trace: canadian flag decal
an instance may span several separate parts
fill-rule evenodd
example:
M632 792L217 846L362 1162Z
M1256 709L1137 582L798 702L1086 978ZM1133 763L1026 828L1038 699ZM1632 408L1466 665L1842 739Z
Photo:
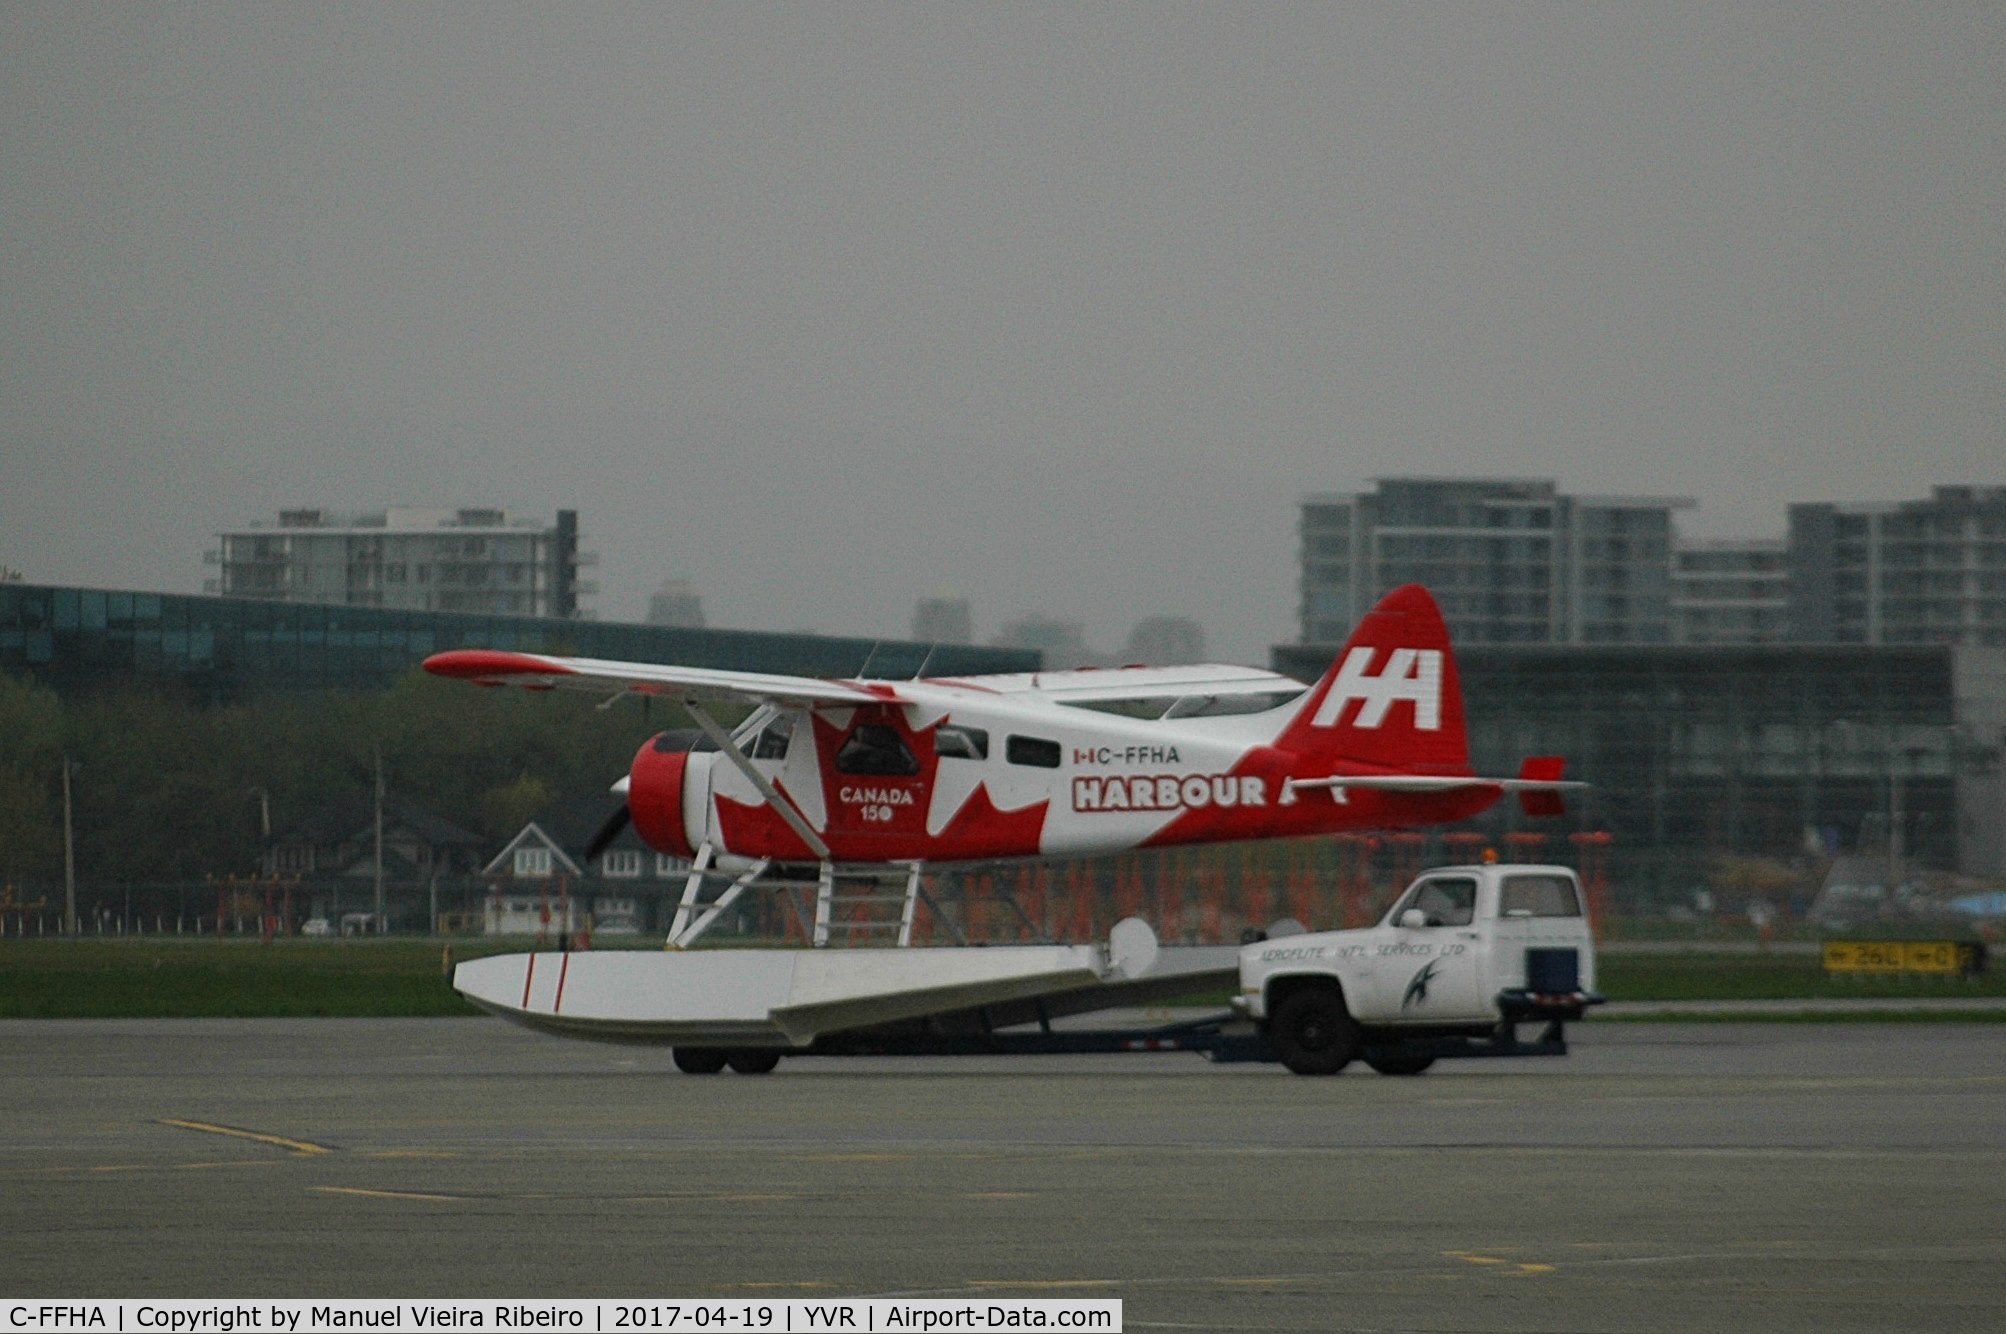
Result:
M1329 690L1312 719L1312 727L1325 728L1336 726L1347 704L1355 700L1361 704L1350 726L1370 731L1382 726L1393 703L1404 701L1413 704L1415 730L1436 732L1441 726L1442 652L1434 649L1393 648L1381 672L1368 674L1377 650L1367 644L1350 648Z

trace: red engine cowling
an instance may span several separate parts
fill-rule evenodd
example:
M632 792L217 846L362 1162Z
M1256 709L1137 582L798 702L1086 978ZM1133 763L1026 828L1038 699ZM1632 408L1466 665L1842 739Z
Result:
M635 830L644 841L658 851L682 858L693 858L695 853L684 816L684 793L689 774L690 751L683 739L664 731L641 746L630 767L627 801Z

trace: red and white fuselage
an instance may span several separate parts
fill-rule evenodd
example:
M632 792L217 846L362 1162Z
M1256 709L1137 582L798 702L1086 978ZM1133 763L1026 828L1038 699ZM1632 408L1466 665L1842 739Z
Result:
M832 681L473 650L437 654L426 669L483 683L612 690L682 700L719 745L703 750L667 732L642 745L623 786L636 831L654 848L677 855L879 864L1083 855L1140 848L1438 824L1475 816L1512 789L1533 809L1556 803L1560 762L1534 759L1516 779L1479 779L1469 769L1461 692L1445 626L1427 591L1410 585L1392 592L1368 615L1321 681L1312 687L1260 669L1216 666L1092 670L902 681ZM727 737L703 712L708 700L753 702L756 711Z

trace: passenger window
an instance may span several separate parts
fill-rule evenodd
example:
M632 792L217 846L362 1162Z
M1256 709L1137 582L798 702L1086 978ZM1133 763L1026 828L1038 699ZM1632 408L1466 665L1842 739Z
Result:
M1547 875L1519 875L1507 877L1501 889L1500 916L1521 915L1562 918L1582 916L1580 903L1572 883L1563 877Z
M792 732L792 720L783 716L774 720L757 736L751 756L756 759L785 759Z
M884 725L865 724L855 728L838 751L835 763L838 771L845 774L869 776L912 776L921 772L918 762L895 729Z
M1395 923L1406 910L1418 909L1424 913L1428 926L1465 926L1473 922L1477 885L1475 878L1431 878L1416 886L1392 916Z
M982 729L942 724L936 729L935 740L936 753L941 757L979 760L987 760L989 741L988 733Z
M1062 747L1055 741L1041 738L1011 735L1006 741L1006 757L1011 764L1057 769L1062 764Z

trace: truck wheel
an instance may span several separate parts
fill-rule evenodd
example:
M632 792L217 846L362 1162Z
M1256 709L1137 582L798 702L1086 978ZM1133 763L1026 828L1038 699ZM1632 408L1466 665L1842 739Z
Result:
M1389 1054L1365 1058L1368 1066L1380 1074L1390 1076L1411 1076L1420 1074L1432 1066L1436 1058L1406 1054Z
M733 1072L744 1075L761 1075L770 1073L778 1066L781 1053L776 1049L767 1048L763 1049L743 1049L730 1052L725 1058Z
M722 1049L678 1046L673 1049L672 1058L675 1065L683 1073L697 1075L709 1075L718 1073L723 1069L728 1056Z
M1298 991L1279 1006L1270 1024L1270 1040L1283 1065L1298 1075L1329 1075L1339 1073L1359 1051L1360 1031L1338 994L1326 989Z

